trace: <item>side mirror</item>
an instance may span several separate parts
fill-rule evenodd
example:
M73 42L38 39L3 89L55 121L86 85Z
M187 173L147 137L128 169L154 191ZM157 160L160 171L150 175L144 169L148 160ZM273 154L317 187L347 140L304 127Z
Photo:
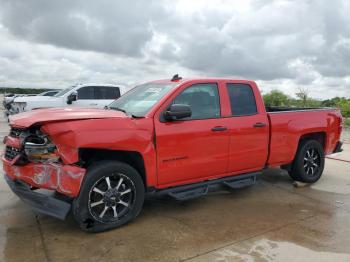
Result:
M78 97L77 92L72 92L69 96L68 94L67 100L67 104L72 104L72 102L77 100L77 95Z
M181 104L174 104L170 106L169 110L168 110L164 112L164 116L165 120L169 121L176 120L188 117L191 117L192 113L191 111L191 107L189 105Z

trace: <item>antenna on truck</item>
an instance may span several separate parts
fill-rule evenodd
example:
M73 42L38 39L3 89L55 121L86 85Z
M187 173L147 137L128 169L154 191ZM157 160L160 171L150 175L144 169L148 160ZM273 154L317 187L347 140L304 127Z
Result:
M178 76L180 75L176 74L172 77L171 81L178 81L182 79L183 78Z

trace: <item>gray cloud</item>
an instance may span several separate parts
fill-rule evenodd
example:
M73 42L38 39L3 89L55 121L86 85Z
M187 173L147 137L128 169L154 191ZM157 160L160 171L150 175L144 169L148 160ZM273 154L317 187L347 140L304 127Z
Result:
M5 42L0 43L0 83L22 83L38 82L62 85L75 80L80 81L114 79L130 83L170 75L174 73L215 76L234 76L259 80L258 82L276 87L280 84L294 91L299 86L309 87L311 92L318 95L317 87L326 90L327 83L332 85L334 95L350 95L350 2L345 0L336 0L331 2L324 0L302 0L290 1L256 0L236 2L222 0L214 1L146 1L90 1L0 0L0 40Z
M130 56L137 56L141 54L141 50L144 43L151 39L153 33L150 27L150 17L157 15L160 19L164 14L164 9L157 5L152 1L145 2L140 0L128 2L122 1L85 1L81 0L73 1L66 0L58 1L32 0L28 1L18 0L5 0L1 3L2 8L1 12L2 16L1 22L16 36L29 40L77 50L88 50Z

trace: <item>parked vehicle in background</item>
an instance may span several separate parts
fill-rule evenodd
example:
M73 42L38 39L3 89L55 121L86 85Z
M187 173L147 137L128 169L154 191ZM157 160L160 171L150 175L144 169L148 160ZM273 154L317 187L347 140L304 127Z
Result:
M9 108L10 110L10 105L13 101L14 100L16 95L12 93L8 94L5 94L3 100L3 104L4 108L8 110Z
M46 91L39 94L36 96L53 96L57 94L57 93L61 91L59 90L48 90L50 91Z
M128 90L125 86L106 84L81 84L62 90L53 96L45 96L23 97L16 97L11 104L11 108L8 110L8 114L14 114L35 109L58 107L80 107L103 108L119 97Z
M11 106L11 104L14 100L16 97L29 96L35 96L35 94L18 94L8 93L10 94L5 94L3 100L3 105L6 110L10 110Z
M49 90L44 92L34 95L36 94L6 94L4 95L3 104L4 108L9 111L11 109L11 105L14 100L16 97L31 96L52 96L61 91L59 90Z
M132 220L140 213L146 195L152 197L167 196L181 201L205 195L210 187L217 186L233 189L255 184L256 176L266 168L280 166L288 171L292 179L312 184L321 178L325 162L325 155L341 151L342 117L338 109L325 109L265 108L260 92L255 82L244 80L222 79L182 79L175 75L172 80L160 80L140 85L109 105L108 109L56 109L36 110L10 117L11 132L4 140L6 147L3 163L6 180L13 191L38 211L64 220L71 209L75 218L84 230L97 232L120 226ZM57 194L50 197L32 190L40 188L51 190Z

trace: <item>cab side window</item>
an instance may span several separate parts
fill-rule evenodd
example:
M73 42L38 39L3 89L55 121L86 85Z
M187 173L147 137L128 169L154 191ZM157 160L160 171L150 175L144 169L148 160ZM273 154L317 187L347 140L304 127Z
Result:
M86 86L84 87L83 87L77 90L78 94L78 98L79 100L90 99L95 99L94 91L94 87L92 86Z
M239 116L252 115L257 114L257 109L255 97L252 89L250 85L246 84L236 84L228 83L227 86L228 91L230 100L232 116Z
M95 87L95 98L98 99L107 99L111 100L116 99L120 97L120 91L119 87L110 87L102 86L99 86Z
M192 116L184 119L203 119L216 118L220 117L220 105L219 94L217 84L207 83L209 84L196 84L191 86L187 88L181 93L177 96L173 102L173 104L185 104L191 106Z

